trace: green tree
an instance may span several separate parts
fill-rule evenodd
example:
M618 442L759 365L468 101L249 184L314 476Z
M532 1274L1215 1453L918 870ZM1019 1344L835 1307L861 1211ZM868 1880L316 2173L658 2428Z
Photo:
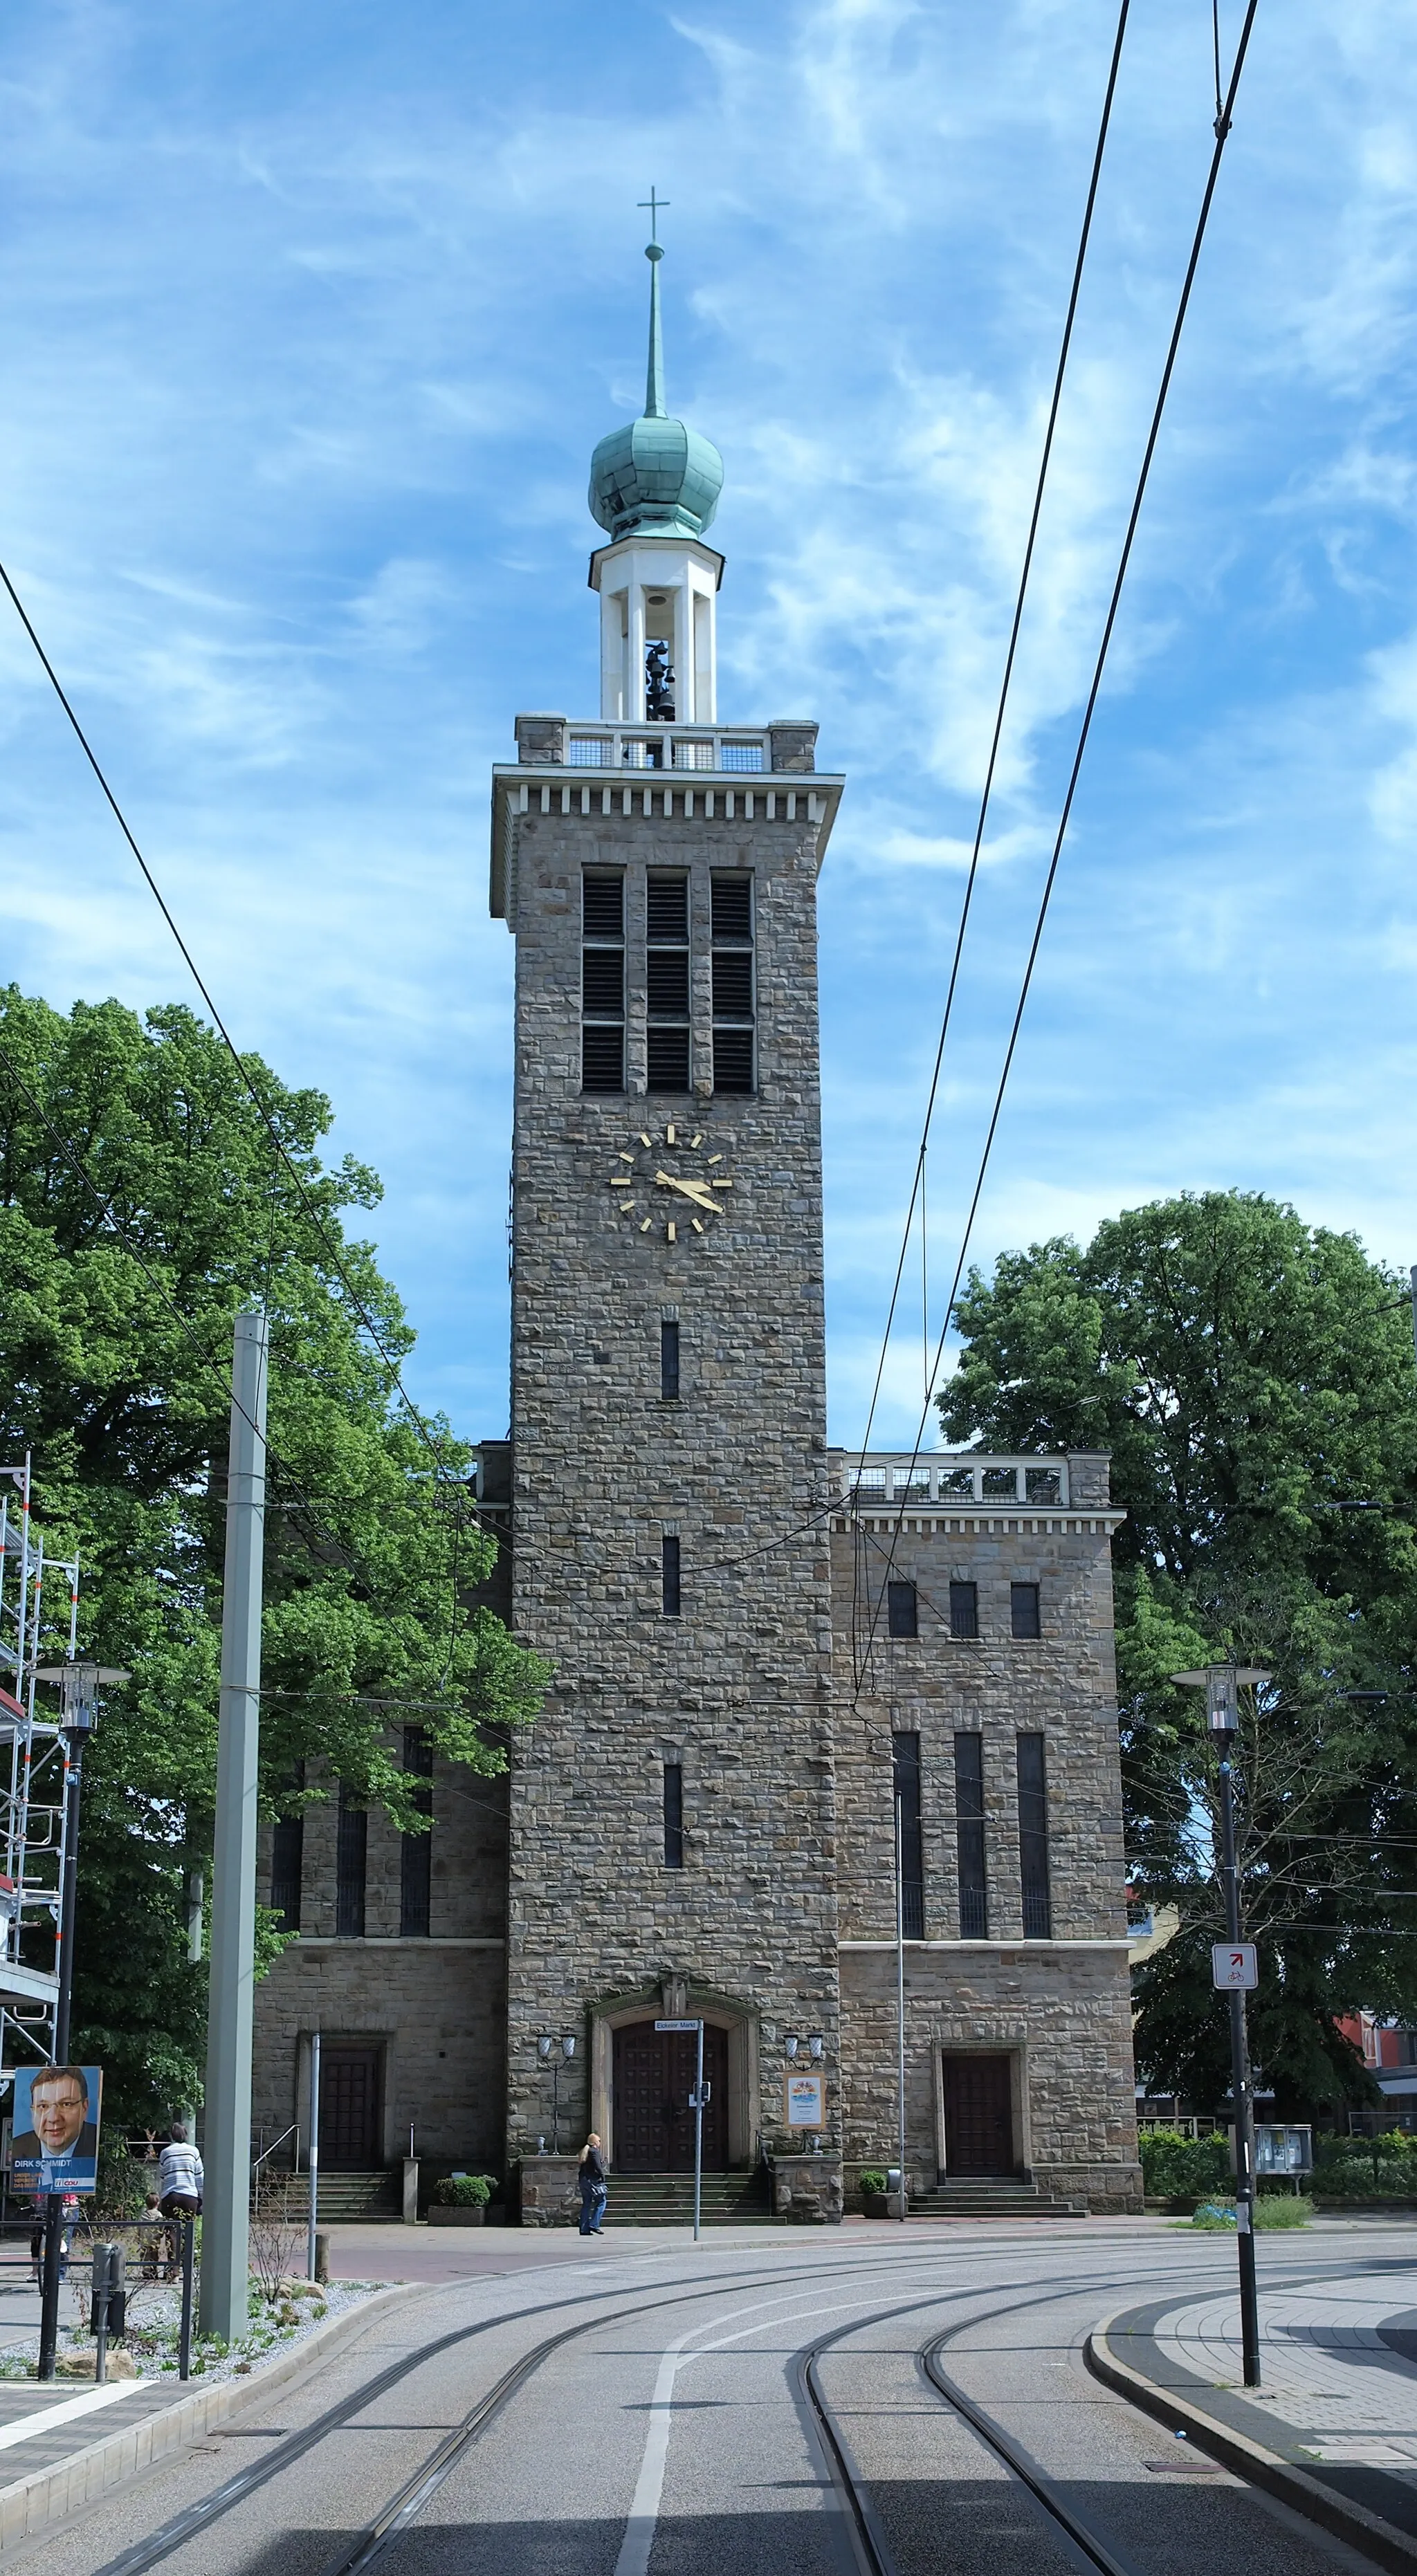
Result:
M494 1556L465 1492L469 1453L440 1418L432 1426L437 1462L411 1422L321 1234L338 1245L340 1265L395 1364L414 1338L368 1244L344 1232L345 1213L378 1203L376 1176L350 1159L326 1169L317 1151L333 1115L320 1092L287 1089L256 1056L245 1066L320 1219L315 1224L225 1048L189 1010L77 1005L67 1019L13 988L0 993L0 1431L6 1462L29 1450L48 1549L81 1556L80 1648L134 1675L107 1703L86 1764L75 2010L76 2047L107 2065L112 2110L131 2124L198 2094L204 2049L205 1977L185 1962L185 1878L207 1862L212 1838L231 1334L235 1311L259 1296L272 1317L261 1772L267 1814L323 1794L332 1776L408 1830L422 1829L417 1786L401 1770L397 1734L405 1710L445 1756L485 1774L505 1769L507 1730L535 1718L548 1672L472 1594ZM268 1917L265 1955L279 1945Z
M1417 1700L1413 1699L1417 1614L1417 1385L1410 1306L1400 1282L1349 1236L1307 1227L1292 1209L1255 1194L1216 1192L1159 1202L1103 1223L1086 1249L1065 1238L1000 1256L992 1281L973 1271L957 1312L965 1349L940 1406L947 1436L1010 1450L1109 1449L1114 1498L1128 1514L1116 1541L1119 1698L1129 1868L1143 1889L1181 1904L1182 1931L1138 1976L1138 2062L1148 2078L1215 2105L1229 2081L1226 2024L1209 1986L1209 1943L1225 1930L1215 1867L1217 1775L1199 1694L1175 1688L1168 1676L1227 1651L1274 1674L1265 1691L1246 1695L1236 1759L1246 1930L1264 1942L1263 1980L1252 2011L1255 2052L1283 2107L1322 2107L1365 2093L1363 2070L1333 2022L1352 2008L1410 2012L1417 2006Z

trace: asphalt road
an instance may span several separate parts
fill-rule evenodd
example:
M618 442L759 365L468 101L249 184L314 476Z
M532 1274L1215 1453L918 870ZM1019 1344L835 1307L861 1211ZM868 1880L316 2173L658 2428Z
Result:
M329 2362L219 2434L0 2562L60 2576L131 2576L150 2564L167 2576L331 2576L384 2507L507 2369L558 2335L417 2511L366 2564L383 2576L862 2576L862 2553L800 2378L801 2356L815 2349L818 2386L856 2464L896 2576L1057 2576L1087 2564L1004 2464L926 2382L916 2356L940 2336L942 2366L1027 2448L1128 2576L1307 2576L1368 2563L1220 2470L1190 2463L1184 2447L1085 2373L1081 2341L1109 2309L1175 2288L1178 2297L1229 2283L1235 2247L1147 2222L717 2233L706 2238L613 2236L527 2270L410 2289ZM1342 2231L1263 2243L1262 2278L1287 2280L1417 2257L1410 2235ZM163 2531L242 2472L272 2471L228 2510L167 2545ZM337 2407L348 2410L297 2461L285 2456L291 2438Z

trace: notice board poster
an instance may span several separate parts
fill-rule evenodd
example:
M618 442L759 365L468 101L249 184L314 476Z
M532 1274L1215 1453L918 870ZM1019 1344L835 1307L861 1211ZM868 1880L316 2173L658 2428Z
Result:
M787 2128L807 2131L819 2131L825 2127L824 2078L820 2073L793 2073L785 2077L785 2120Z
M102 2071L99 2067L49 2066L15 2071L11 2171L15 2187L47 2192L92 2193L96 2188L101 2106Z

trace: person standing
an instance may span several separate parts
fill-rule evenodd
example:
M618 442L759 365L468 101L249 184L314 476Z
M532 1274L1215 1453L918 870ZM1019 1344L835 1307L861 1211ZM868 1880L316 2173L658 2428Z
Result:
M189 2141L185 2123L173 2122L169 2142L160 2153L158 2177L159 2206L162 2217L172 2223L192 2219L201 2211L204 2171L200 2153ZM175 2278L181 2244L180 2225L169 2225L164 2278Z
M591 2133L586 2142L578 2170L578 2181L581 2197L580 2235L601 2235L608 2194L605 2167L598 2134Z

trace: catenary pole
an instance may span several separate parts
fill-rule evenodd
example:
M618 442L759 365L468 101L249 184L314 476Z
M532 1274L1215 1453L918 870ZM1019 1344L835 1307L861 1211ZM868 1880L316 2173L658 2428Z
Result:
M903 1904L903 1814L901 1798L897 1793L895 1804L897 2002L899 2217L903 2224L907 2215L905 2074L906 2060Z
M206 2092L204 2213L200 2309L200 2331L233 2344L247 2331L254 1925L268 1347L268 1319L259 1305L235 1318L226 1530Z
M1236 2205L1243 2381L1247 2388L1259 2387L1261 2380L1254 2231L1256 2187L1253 2104L1244 1991L1235 1989L1229 1993L1232 2070L1232 2097L1236 2127ZM1229 1755L1233 1734L1222 1740L1220 1770L1224 1887L1228 1939L1233 1947L1241 1938L1232 1769Z

